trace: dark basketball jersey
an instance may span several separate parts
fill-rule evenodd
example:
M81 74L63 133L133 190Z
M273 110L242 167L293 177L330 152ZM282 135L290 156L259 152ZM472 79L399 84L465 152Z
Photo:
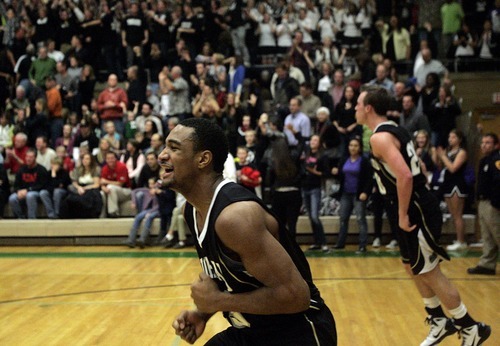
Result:
M422 189L426 189L426 178L421 169L419 159L417 155L410 135L406 129L397 126L397 124L391 121L390 121L379 124L372 133L388 132L397 138L400 143L400 152L411 171L413 176L413 191L421 191ZM371 154L371 164L374 169L375 177L380 193L389 198L397 198L397 193L396 178L394 174L386 163L377 158Z
M229 258L225 252L222 244L215 231L215 224L218 216L224 208L233 203L241 201L253 201L259 204L268 213L274 216L258 197L240 185L224 180L217 188L214 194L203 230L198 229L196 223L196 211L191 204L186 203L184 214L187 223L192 233L203 271L216 282L220 290L232 293L242 293L252 291L264 285L248 273L242 263ZM313 283L309 265L302 251L295 241L291 239L284 225L279 222L279 241L290 256L304 279L309 284L311 300L309 310L319 310L324 303L317 288ZM285 326L293 320L303 319L303 313L275 315L257 315L235 312L223 312L226 319L236 328L250 327L255 328L269 328Z

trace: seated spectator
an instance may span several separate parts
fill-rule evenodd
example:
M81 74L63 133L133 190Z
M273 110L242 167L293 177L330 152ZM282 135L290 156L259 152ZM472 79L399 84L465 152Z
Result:
M4 163L4 167L9 170L10 175L16 175L19 170L21 166L25 164L25 157L27 152L29 148L27 145L28 136L24 133L20 132L14 136L14 145L12 149L7 148L5 151L6 157Z
M9 205L15 217L19 219L26 219L26 214L23 210L26 205L28 219L36 219L37 217L38 200L40 199L40 192L47 187L49 176L47 170L36 162L36 149L29 148L26 153L25 158L25 163L21 166L16 174L15 180L13 188L14 193L11 194L9 198Z
M163 138L159 133L156 133L151 136L150 145L146 152L153 151L157 156L160 154L164 147L164 143ZM171 118L175 120L177 118Z
M70 173L74 170L75 166L75 163L71 156L68 154L65 147L61 145L61 146L56 147L56 153L57 157L61 160L63 169Z
M95 150L95 154L93 155L97 163L100 167L104 166L106 162L106 155L108 152L112 152L111 148L111 144L109 142L106 138L102 138L99 142L99 146L97 150Z
M185 197L178 193L176 195L176 207L173 209L170 226L166 235L162 242L166 248L180 249L185 247L186 245L187 224L186 223L182 211L182 207L186 202ZM174 232L178 232L178 241L176 244L174 241Z
M10 183L7 174L6 170L3 165L0 165L0 219L3 217L4 213L4 208L8 200L10 193Z
M37 150L37 155L36 162L44 167L48 172L51 168L51 160L57 156L53 148L48 147L48 142L47 137L39 136L36 140L35 146Z
M57 138L55 142L55 148L60 147L58 146L63 146L68 154L68 155L72 155L73 154L73 150L74 140L72 136L72 127L70 124L66 124L63 126L62 137Z
M13 145L13 141L14 133L13 134L14 127L10 122L9 118L5 112L1 112L3 113L0 113L0 154L4 155L6 149L11 149Z
M133 139L132 139L127 142L126 151L125 153L121 155L120 162L125 163L129 174L129 178L131 182L133 188L136 186L138 178L142 169L145 164L145 159L144 155L140 152L138 143Z
M60 214L60 218L98 218L102 210L103 204L100 192L100 169L90 153L83 153L81 163L73 172L72 177L72 184L68 189L68 194L61 205Z
M170 218L175 204L175 193L168 189L162 189L157 186L156 180L151 179L148 181L150 198L151 203L143 210L135 216L133 225L130 231L128 238L124 243L126 245L131 248L135 247L136 243L141 249L150 244L149 241L150 232L154 219L162 214L167 218L162 225L165 227L162 232L166 233L166 228L170 222ZM137 241L137 232L139 229L141 222L145 219L144 229L141 233L140 237ZM170 203L162 203L165 208L162 208L165 210L160 210L160 200L170 200Z
M106 165L102 168L100 184L101 184L101 190L105 193L106 201L107 213L109 217L116 217L120 216L119 211L119 203L129 200L131 195L130 182L126 165L118 161L115 153L111 152L106 152Z
M76 136L74 142L74 148L78 148L83 145L87 146L91 154L95 149L99 147L99 140L92 129L88 120L82 119L79 124L79 131Z
M65 170L62 165L62 160L58 157L51 158L51 168L49 171L49 177L47 186L40 192L40 198L45 207L49 219L58 219L60 216L60 209L62 201L68 192L67 187L71 184L71 180L68 171Z
M107 121L104 127L105 133L102 138L107 140L111 146L110 150L118 154L120 154L122 149L124 149L123 137L122 134L117 132L116 129L115 124L111 121Z

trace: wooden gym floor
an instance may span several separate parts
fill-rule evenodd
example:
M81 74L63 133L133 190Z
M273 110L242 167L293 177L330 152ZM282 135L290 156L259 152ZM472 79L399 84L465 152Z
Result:
M201 270L193 248L169 251L159 248L150 248L143 250L101 246L97 247L0 247L0 345L187 345L174 334L171 323L180 310L193 308L189 286ZM308 255L315 282L336 319L339 345L368 345L372 346L407 345L419 345L428 333L428 327L423 323L426 315L416 289L400 264L397 252L369 250L366 255L356 255L353 246L344 251L325 255ZM472 316L491 325L494 333L484 345L500 345L500 276L469 276L465 269L477 263L479 253L476 249L457 256L451 262L442 264L443 271L458 288ZM219 313L210 320L204 334L196 344L201 345L213 334L226 328L227 324ZM441 345L460 345L461 341L454 335L447 338Z

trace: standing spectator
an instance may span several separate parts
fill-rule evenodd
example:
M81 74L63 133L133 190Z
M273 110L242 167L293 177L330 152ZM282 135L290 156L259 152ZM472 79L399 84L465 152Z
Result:
M51 163L52 159L56 157L56 154L54 150L48 146L48 141L46 136L40 136L36 138L35 146L37 150L37 155L36 162L42 166L49 172L51 168Z
M273 98L273 106L280 116L285 116L289 110L287 106L292 98L298 95L300 86L297 79L291 77L289 73L289 66L286 62L282 62L276 66L275 71L275 75L278 77L273 81L271 83L271 91Z
M287 13L285 13L281 21L276 27L278 53L283 54L290 50L292 44L293 32L297 29L297 25L294 19L294 16Z
M453 58L453 52L450 48L452 47L453 39L454 35L459 31L464 17L465 16L462 8L461 4L453 0L446 0L445 4L443 4L441 8L442 30L442 57Z
M102 168L100 181L101 189L106 195L106 202L107 213L109 217L116 217L120 216L119 211L119 203L129 199L131 195L130 182L126 165L123 163L118 161L115 153L111 152L106 152L106 165Z
M52 16L49 16L48 11L46 5L39 4L38 11L37 10L38 15L34 23L34 30L32 40L34 44L44 43L45 42L54 35L55 31L55 24Z
M431 131L429 123L426 116L420 111L416 108L413 96L409 95L404 95L402 101L402 111L400 115L399 121L399 125L407 130L411 134L412 134L419 130L424 130L429 133Z
M47 185L40 193L40 198L45 207L49 219L58 219L60 216L60 212L61 202L68 193L67 188L71 183L71 180L68 172L63 168L61 159L55 156L51 161L51 166L49 172L49 177Z
M301 109L303 113L305 113L309 118L311 122L311 126L314 127L316 122L316 112L321 106L321 101L319 97L313 94L312 85L308 82L304 82L300 87L300 96L298 96L302 103Z
M68 73L67 68L67 61L61 61L56 64L57 73L54 77L56 82L57 88L60 93L64 107L69 109L71 111L77 111L79 107L78 103L79 95L78 96L79 88L79 78L75 78Z
M128 102L128 109L133 109L136 102L143 104L146 100L147 75L144 67L144 63L140 47L133 47L134 58L132 66L128 67L127 72L127 77L126 86Z
M176 32L177 38L183 39L190 53L190 57L195 57L198 53L200 46L199 42L200 42L201 29L198 18L196 16L191 5L188 3L183 3L183 14L177 27Z
M350 155L340 163L339 167L333 168L331 174L340 176L340 209L339 213L340 217L340 228L337 242L334 249L344 249L349 225L349 219L354 208L359 230L359 244L358 253L365 253L366 251L368 233L367 229L366 212L366 204L372 189L373 175L369 160L362 155L362 141L358 138L354 138L349 141L348 150Z
M25 125L26 132L28 136L28 144L31 148L35 146L36 137L43 136L49 139L50 129L48 115L47 102L44 98L40 98L35 101L35 114L32 114L30 107L27 110Z
M82 71L78 83L78 95L79 99L76 105L85 105L90 108L92 100L94 97L94 89L96 84L96 80L93 68L90 64L86 64L82 67Z
M330 93L332 98L332 102L333 102L331 110L334 110L340 102L344 95L345 82L345 78L344 73L342 69L338 69L334 71L333 82L332 88L330 89Z
M383 63L381 63L377 65L376 72L376 78L371 80L368 84L369 85L376 85L381 87L387 90L391 96L394 95L394 83L390 78L389 80L388 75L389 71Z
M343 47L353 49L357 49L361 44L363 40L362 38L361 25L364 19L362 13L360 13L358 8L355 3L349 2L347 6L348 12L343 15L341 24L343 32Z
M443 77L448 78L448 71L444 65L439 61L432 58L431 52L429 48L425 48L421 50L423 64L416 69L414 77L416 78L416 83L415 87L418 93L425 84L427 75L432 72L433 72L439 75L439 77Z
M242 56L245 64L246 65L250 63L250 57L248 49L246 45L246 23L243 18L242 7L243 9L243 0L236 0L231 3L226 13L225 19L230 28L231 37L234 50L236 55Z
M5 149L11 149L13 145L13 141L14 133L13 134L14 126L10 122L9 118L6 112L1 112L0 115L0 155L5 155Z
M445 148L448 144L448 136L451 130L456 127L456 117L461 114L461 109L459 104L453 96L449 87L443 86L439 88L439 90L437 99L433 101L429 109L428 117L432 133L432 144L437 147Z
M114 74L110 74L107 83L107 87L99 95L97 102L99 112L102 120L109 120L114 122L117 132L122 133L124 132L123 116L126 112L128 102L128 98L125 90L118 86L118 77Z
M144 45L148 44L149 36L149 32L147 28L147 23L144 17L139 12L139 4L136 2L132 2L129 9L129 13L123 21L122 23L121 32L122 45L126 50L126 56L127 68L133 65L134 55L133 48L138 46L142 50Z
M314 244L309 247L309 250L321 250L325 252L329 251L322 223L319 217L321 206L321 193L322 179L325 163L322 156L320 139L318 135L312 135L309 145L306 149L301 159L305 168L305 174L302 183L302 195L305 207L307 211L313 233L314 240Z
M467 249L467 243L465 237L465 227L463 217L463 210L468 191L464 175L467 163L467 153L465 149L465 139L462 132L454 129L449 134L448 141L449 147L445 150L441 147L437 147L437 153L442 165L442 170L440 179L441 187L441 191L444 197L453 221L457 235L457 240L451 245L447 246L447 250L452 251Z
M488 133L482 136L481 145L481 151L484 156L479 163L477 177L478 178L477 191L478 206L477 210L483 243L482 255L477 265L467 270L469 274L495 275L495 271L498 258L500 243L500 156L498 144L498 136L493 133Z
M62 135L63 121L62 113L63 103L61 96L62 92L57 87L56 81L53 76L47 76L45 83L46 89L47 107L49 119L50 133L50 137L51 145L54 146L57 139Z
M385 56L393 61L410 60L411 50L410 34L407 29L401 26L397 16L391 16L389 25L379 21L377 23L377 29L381 32L383 43L383 52Z
M40 197L40 191L46 188L49 177L47 170L42 166L36 163L36 150L31 148L27 150L25 160L25 165L21 166L18 172L17 171L13 188L14 192L9 196L9 205L15 217L21 219L25 219L26 215L23 211L22 205L25 204L27 208L27 213L28 219L36 219L36 215L38 206L38 201Z
M41 46L38 51L38 58L33 61L30 67L29 72L29 78L32 84L41 88L44 87L46 78L49 76L53 76L56 72L56 61L48 57L47 47Z
M333 117L333 123L337 129L340 135L340 152L344 155L348 153L348 141L355 136L360 136L361 132L360 127L357 123L355 117L355 108L357 97L355 90L350 86L346 86L344 90L344 94L341 100L335 109Z
M441 29L442 27L440 10L442 5L444 4L445 0L417 0L418 10L418 23L419 37L420 41L425 40L429 42L433 41L436 45L440 41L441 37ZM438 56L437 50L433 50L433 55Z
M310 57L312 49L311 42L307 43L304 39L303 31L296 31L293 39L291 48L288 54L291 57L292 65L297 68L301 70L304 76L306 81L310 81L310 65L313 64Z
M269 13L265 12L263 16L263 20L259 22L257 28L256 33L258 36L258 54L261 58L261 63L265 65L274 63L274 56L276 44L275 34L276 30L276 26Z
M301 141L307 141L311 135L311 122L308 116L304 114L301 110L302 101L297 97L293 97L290 101L289 106L290 110L290 114L285 118L284 125L284 132L286 136L288 143L290 147L297 147Z
M159 75L160 86L162 93L166 93L168 94L170 109L168 117L176 116L181 120L189 116L191 112L189 89L188 82L182 77L182 69L178 66L173 66L170 78L168 70L162 71Z

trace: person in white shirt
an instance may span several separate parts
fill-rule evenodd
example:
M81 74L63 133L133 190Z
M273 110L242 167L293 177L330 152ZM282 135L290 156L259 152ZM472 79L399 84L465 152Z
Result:
M36 138L35 146L37 150L36 163L42 165L47 171L51 171L51 160L58 155L56 153L52 148L48 147L48 139L44 136L40 136Z

